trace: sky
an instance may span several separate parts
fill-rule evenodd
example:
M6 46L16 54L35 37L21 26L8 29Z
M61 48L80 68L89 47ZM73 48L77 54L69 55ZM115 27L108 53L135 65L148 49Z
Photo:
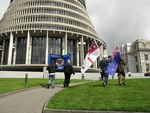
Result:
M111 54L116 44L120 46L127 43L131 43L138 39L149 39L150 41L150 0L86 0L86 5L87 11L92 23L93 24L99 38L106 42L108 49L108 54ZM10 0L1 0L0 9L0 18L2 17L8 6Z

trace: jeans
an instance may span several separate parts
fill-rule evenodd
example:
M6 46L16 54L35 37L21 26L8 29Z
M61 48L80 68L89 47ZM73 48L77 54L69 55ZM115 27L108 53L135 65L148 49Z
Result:
M108 76L109 78L108 74L107 74L103 71L102 70L103 80L106 85L108 85Z
M49 83L52 87L53 88L54 88L55 76L56 75L49 75Z

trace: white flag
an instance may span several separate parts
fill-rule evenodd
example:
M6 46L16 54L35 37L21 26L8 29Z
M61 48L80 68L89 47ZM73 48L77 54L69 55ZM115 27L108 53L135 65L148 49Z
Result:
M83 60L83 65L81 67L81 72L84 73L86 72L84 71L87 71L97 58L100 54L100 50L98 45L97 44L95 40L91 43L90 48L91 49L89 49L84 61Z

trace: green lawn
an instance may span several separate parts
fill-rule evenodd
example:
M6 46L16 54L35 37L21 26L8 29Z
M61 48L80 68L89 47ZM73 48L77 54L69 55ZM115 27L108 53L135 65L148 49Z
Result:
M124 86L119 86L118 84L118 80L116 79L110 79L109 82L109 86L107 87L103 87L102 85L102 81L92 81L88 82L85 80L71 80L71 83L76 82L86 82L83 84L74 86L66 88L57 93L51 100L48 104L47 106L48 108L57 109L63 109L78 110L82 110L103 111L123 111L146 112L150 112L150 78L146 78L144 79L126 79L126 85ZM34 78L29 78L28 80L28 84L29 85L25 86L25 79L23 78L0 78L0 94L1 94L17 90L22 89L38 86L45 86L49 80L45 79L41 78L42 79ZM63 79L56 79L54 84L61 84L63 83Z
M46 108L58 109L62 109L79 110L83 110L102 111L116 111L145 112L150 112L150 78L146 79L127 79L126 81L126 85L124 86L120 86L118 85L118 81L117 79L109 80L109 86L107 87L103 87L102 85L102 81L96 81L87 83L80 85L70 87L62 90L55 95L48 104Z

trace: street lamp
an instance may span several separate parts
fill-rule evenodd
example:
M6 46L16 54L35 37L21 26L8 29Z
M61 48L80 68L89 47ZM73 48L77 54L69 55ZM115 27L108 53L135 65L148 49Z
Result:
M78 43L80 46L80 53L81 65L83 64L84 56L84 44L85 46L86 42L78 42ZM83 72L81 78L81 79L85 79Z

